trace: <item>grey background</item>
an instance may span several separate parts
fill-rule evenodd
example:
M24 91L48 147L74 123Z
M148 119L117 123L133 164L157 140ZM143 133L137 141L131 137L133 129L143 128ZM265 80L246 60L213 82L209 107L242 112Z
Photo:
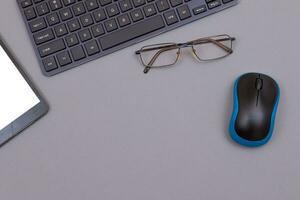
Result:
M37 199L62 200L68 199L79 200L91 199L112 200L193 200L197 199L214 200L286 199L295 200L300 198L299 103L300 92L299 87L299 69L300 3L296 0L282 1L276 0L244 0L237 6L170 32L50 78L42 75L15 0L2 0L0 8L0 32L35 84L49 102L51 109L48 114L9 143L0 149L0 197L4 200L33 200ZM254 149L244 148L232 142L228 136L227 129L232 107L232 82L241 74L250 71L257 71L271 75L281 86L282 95L273 139L265 147ZM148 75L142 74L142 69L133 52L143 45L161 42L187 40L221 33L227 33L237 38L234 54L223 60L199 65L191 56L188 51L177 66L169 69L154 70Z

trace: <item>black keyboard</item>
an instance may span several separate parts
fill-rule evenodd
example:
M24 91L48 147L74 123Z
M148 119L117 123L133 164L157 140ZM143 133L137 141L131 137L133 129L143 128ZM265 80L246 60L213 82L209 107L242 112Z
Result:
M159 34L170 30L237 4L237 0L17 0L20 9L28 30L43 73L47 76L51 76L113 52ZM197 28L204 28L200 27L191 26L191 30Z

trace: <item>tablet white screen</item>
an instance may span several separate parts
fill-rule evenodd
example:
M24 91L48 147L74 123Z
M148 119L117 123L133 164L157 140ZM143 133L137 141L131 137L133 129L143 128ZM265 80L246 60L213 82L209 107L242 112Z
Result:
M10 59L2 47L0 45L0 130L2 129L40 102L39 98L35 94L31 88Z

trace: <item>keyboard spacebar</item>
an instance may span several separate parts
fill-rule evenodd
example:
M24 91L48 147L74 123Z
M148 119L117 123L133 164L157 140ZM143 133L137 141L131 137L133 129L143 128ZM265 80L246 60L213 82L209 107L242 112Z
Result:
M133 25L127 28L114 32L103 37L99 39L99 43L100 43L103 50L106 50L113 47L128 41L146 34L155 31L164 27L165 27L164 21L160 15L154 17L149 19Z

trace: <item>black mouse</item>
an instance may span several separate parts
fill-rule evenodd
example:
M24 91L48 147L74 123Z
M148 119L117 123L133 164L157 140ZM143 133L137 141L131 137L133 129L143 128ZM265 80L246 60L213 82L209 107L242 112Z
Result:
M280 97L280 88L274 79L266 75L258 73L248 73L239 77L235 82L233 94L234 98L234 106L229 129L230 134L233 140L242 145L252 147L260 146L266 144L272 136L275 123L276 114Z

